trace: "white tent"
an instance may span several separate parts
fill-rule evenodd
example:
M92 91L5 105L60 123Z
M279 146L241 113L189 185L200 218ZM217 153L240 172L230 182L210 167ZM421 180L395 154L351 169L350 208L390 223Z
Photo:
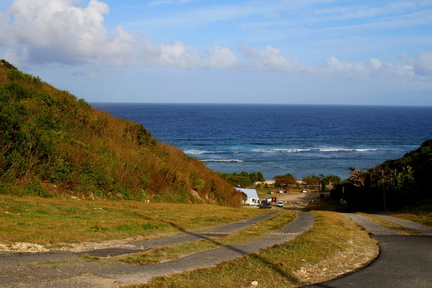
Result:
M235 189L246 194L246 198L247 197L243 204L248 205L257 205L260 203L256 190L254 189L237 188Z

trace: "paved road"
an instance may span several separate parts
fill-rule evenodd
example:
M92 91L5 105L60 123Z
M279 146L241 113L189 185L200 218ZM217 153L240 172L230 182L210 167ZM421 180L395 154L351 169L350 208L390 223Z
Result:
M152 278L159 275L169 275L192 270L200 268L211 267L217 264L244 256L278 244L286 243L312 227L315 218L313 214L309 212L299 212L297 218L283 229L276 231L265 237L251 242L238 245L226 246L181 258L171 261L153 265L149 265L132 269L129 268L122 272L118 270L114 274L110 273L105 273L97 274L98 277L116 279L116 283L122 285L144 283L148 281Z
M327 282L309 286L306 287L331 288L361 288L365 287L376 288L428 288L432 287L432 236L409 236L401 235L377 224L360 215L350 214L351 218L373 234L373 237L379 241L380 253L379 257L369 266L356 272L347 275L341 278ZM407 221L388 216L383 216L383 218L403 226L414 231L423 233L426 235L432 235L432 229Z
M289 241L313 226L314 218L313 214L308 212L299 212L298 217L284 229L272 233L264 238L247 243L223 247L154 265L136 266L118 262L107 261L103 262L86 262L79 258L79 253L63 252L35 253L0 253L0 287L40 288L51 287L79 287L104 288L137 283L143 283L156 276L178 273L204 267L209 267L225 261L234 259L259 250ZM223 234L233 232L273 216L276 212L268 212L259 216L236 223L226 225L211 229L193 233L187 232L175 237L167 237L146 241L131 243L137 248L124 247L91 251L87 251L86 254L104 256L128 252L123 250L130 250L137 253L137 249L146 249L206 238L210 241L216 241L205 235L213 233Z
M209 266L246 255L277 244L289 241L313 226L314 217L312 213L300 212L295 221L283 229L275 232L264 238L248 243L219 248L163 263L138 267L116 262L88 262L80 261L79 254L67 252L31 253L0 253L0 287L38 288L53 287L87 287L96 288L117 287L121 285L145 282L158 275L167 275ZM413 287L419 288L432 287L432 236L404 236L372 222L365 217L355 214L348 214L351 218L373 234L375 238L379 240L380 254L376 261L369 266L356 272L332 281L313 285L307 287L333 288L344 287L370 287L374 288ZM163 238L147 241L133 243L134 249L146 249L159 246L205 238L207 234L216 233L222 234L232 232L272 216L275 212L270 212L258 217L236 223L194 233L185 233L180 236ZM432 235L432 229L410 222L385 216L386 219L426 235ZM87 251L88 254L99 253L106 256L110 253L116 253L116 249L109 251L101 250ZM65 261L58 266L49 261ZM132 249L127 247L123 249Z

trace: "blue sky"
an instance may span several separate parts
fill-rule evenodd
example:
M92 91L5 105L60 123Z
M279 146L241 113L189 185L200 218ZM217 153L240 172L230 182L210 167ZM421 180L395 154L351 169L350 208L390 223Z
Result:
M227 103L339 104L372 105L415 105L432 106L432 1L341 1L335 0L259 1L158 0L152 1L130 0L0 0L0 56L22 70L90 102Z

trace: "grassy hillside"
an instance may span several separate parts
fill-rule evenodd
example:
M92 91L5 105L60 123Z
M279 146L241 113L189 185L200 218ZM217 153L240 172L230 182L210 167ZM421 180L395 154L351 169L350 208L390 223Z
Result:
M213 203L232 206L239 205L241 196L225 181L199 161L186 155L178 148L159 142L140 124L116 118L105 112L96 110L83 100L77 98L66 91L59 91L39 78L21 72L4 60L0 60L0 194L15 195L36 195L45 197L60 196L69 196L83 198L149 200L163 202L192 203Z
M432 199L432 187L430 183L432 172L432 140L426 141L417 149L408 153L399 159L392 160L388 160L383 163L364 172L360 170L353 169L351 177L339 185L336 190L332 192L334 199L346 199L349 210L398 210L410 206L427 205L424 207L430 207L430 203Z

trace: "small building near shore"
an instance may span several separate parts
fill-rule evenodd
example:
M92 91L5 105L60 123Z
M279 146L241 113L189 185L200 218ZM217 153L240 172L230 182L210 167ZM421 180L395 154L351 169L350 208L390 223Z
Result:
M237 188L237 186L235 189L245 194L246 195L246 199L242 201L244 205L259 205L260 202L256 189Z

